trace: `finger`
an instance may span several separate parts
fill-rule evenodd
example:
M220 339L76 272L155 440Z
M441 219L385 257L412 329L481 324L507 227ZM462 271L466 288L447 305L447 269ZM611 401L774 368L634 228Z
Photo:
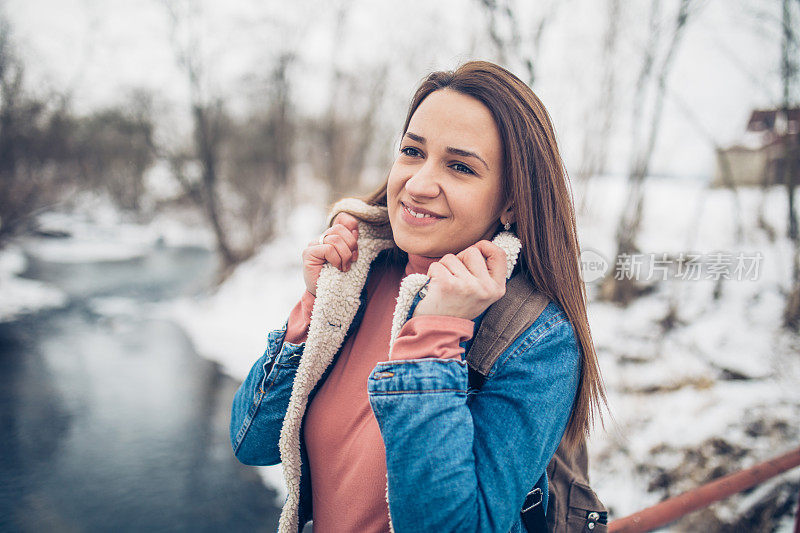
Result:
M438 279L442 280L446 280L453 277L452 272L439 262L433 262L429 267L427 273L428 277L432 280Z
M346 227L349 231L353 231L358 232L358 226L359 220L355 217L345 212L340 212L334 217L332 225L341 224Z
M499 283L505 284L505 280L507 275L506 254L500 247L486 240L483 240L476 243L475 245L486 260L487 268L492 279Z
M330 263L333 265L338 267L341 263L341 259L334 247L328 244L322 244L314 243L313 245L308 247L305 251L309 259L313 261L313 263L318 264Z
M335 246L325 243L327 244L322 245L324 248L323 254L326 261L332 265L342 271L342 266L343 262L338 250Z
M329 234L325 239L325 246L332 246L336 251L340 259L339 265L335 265L341 270L344 271L349 268L349 264L352 258L353 251L348 246L342 236L337 234Z
M478 248L474 246L470 246L458 254L459 258L472 275L479 279L483 283L494 281L489 272L485 258Z
M357 249L357 238L350 229L341 224L336 224L326 231L325 243L329 242L328 236L335 235L340 236L345 242L348 247L351 251Z
M462 262L459 258L452 254L447 254L438 261L443 265L456 277L467 280L475 277Z

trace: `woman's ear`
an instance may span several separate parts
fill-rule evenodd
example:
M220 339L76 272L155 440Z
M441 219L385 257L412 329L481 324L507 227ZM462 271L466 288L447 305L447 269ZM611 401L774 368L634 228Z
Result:
M512 224L515 222L513 202L509 201L506 205L502 211L500 216L500 220L507 223Z

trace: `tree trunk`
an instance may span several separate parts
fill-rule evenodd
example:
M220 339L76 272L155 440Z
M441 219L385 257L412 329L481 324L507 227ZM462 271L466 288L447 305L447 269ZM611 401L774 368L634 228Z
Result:
M195 133L196 147L202 166L203 206L207 217L215 234L217 242L217 248L223 261L223 269L238 263L238 258L228 243L228 238L220 220L218 203L216 194L217 174L217 169L219 158L219 147L220 141L218 133L218 117L209 117L210 111L208 107L197 103L192 106L195 123Z
M582 144L582 161L578 172L577 181L582 184L585 192L588 188L588 182L593 176L606 173L610 133L614 125L616 106L617 69L614 60L616 55L620 24L621 6L621 0L607 0L607 24L603 40L601 61L602 69L602 76L598 98L595 104L587 111L585 123L586 127ZM581 213L585 211L587 195L584 191L577 211Z
M657 43L659 39L657 25L660 0L653 0L651 5L650 28L650 38L647 45L642 68L637 83L634 105L633 153L628 175L629 188L626 203L615 234L617 248L612 265L624 264L629 255L637 252L636 240L640 229L644 205L644 183L649 171L649 167L659 132L668 77L688 19L691 0L682 0L666 55L660 67L657 78L650 125L646 143L641 149L637 149L645 90L651 77ZM614 267L611 275L606 277L601 286L600 298L626 304L643 292L632 276L616 276Z
M789 0L783 0L782 8L782 27L783 31L782 48L781 75L783 88L782 111L786 128L784 133L783 156L783 178L788 196L788 216L787 233L793 245L793 259L791 287L783 315L783 322L785 327L795 331L800 330L800 238L798 238L798 225L794 199L795 187L795 163L798 157L797 139L800 134L789 127L790 89L792 78L797 69L792 60L791 49L796 40L792 24Z

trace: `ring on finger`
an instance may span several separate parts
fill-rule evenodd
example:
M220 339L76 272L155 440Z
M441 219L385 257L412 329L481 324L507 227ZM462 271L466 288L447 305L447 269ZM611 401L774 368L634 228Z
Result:
M319 244L324 244L324 240L326 236L327 238L327 232L323 232L323 234L321 234L318 240Z

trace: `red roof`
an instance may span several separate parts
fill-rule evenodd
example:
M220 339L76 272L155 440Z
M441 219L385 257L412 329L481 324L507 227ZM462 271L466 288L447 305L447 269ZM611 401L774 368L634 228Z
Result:
M747 131L769 131L774 130L776 117L779 110L775 109L768 110L754 110L751 115L747 125ZM796 107L788 109L788 118L790 122L800 121L800 107Z

